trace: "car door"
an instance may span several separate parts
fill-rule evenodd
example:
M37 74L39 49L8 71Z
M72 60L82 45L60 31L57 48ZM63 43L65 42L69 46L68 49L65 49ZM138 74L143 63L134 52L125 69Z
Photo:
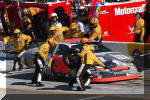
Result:
M67 73L68 72L68 68L65 64L63 60L63 54L64 56L65 52L66 54L69 49L69 47L68 46L63 44L59 44L56 48L58 48L53 52L55 52L55 56L54 54L53 59L52 68L54 72Z

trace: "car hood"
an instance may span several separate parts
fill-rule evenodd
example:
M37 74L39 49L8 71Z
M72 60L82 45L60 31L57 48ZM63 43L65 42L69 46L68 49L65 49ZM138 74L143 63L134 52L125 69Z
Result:
M110 60L111 60L114 61L112 60L124 62L126 63L129 63L133 60L131 58L125 55L120 53L121 52L102 52L100 53L95 53L95 54L98 58L100 61L104 62Z

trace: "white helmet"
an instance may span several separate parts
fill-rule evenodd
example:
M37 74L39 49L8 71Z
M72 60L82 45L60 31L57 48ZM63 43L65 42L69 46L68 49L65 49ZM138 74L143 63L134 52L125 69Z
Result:
M52 17L57 17L57 14L56 13L52 13L51 16Z

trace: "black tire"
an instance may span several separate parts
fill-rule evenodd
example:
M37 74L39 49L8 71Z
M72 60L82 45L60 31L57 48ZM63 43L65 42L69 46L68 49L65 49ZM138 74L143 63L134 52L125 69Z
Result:
M144 57L139 55L140 56L136 56L134 59L134 63L138 71L138 72L142 72L144 69Z
M77 51L74 49L70 49L69 51L65 53L64 57L64 61L67 66L72 69L72 68L76 68L80 66L81 62L81 60L79 56L77 55Z

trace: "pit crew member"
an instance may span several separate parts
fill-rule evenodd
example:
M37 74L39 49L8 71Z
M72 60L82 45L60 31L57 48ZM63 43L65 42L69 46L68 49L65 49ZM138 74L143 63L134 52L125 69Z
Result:
M21 62L21 57L28 48L29 44L31 41L31 37L29 35L25 35L20 32L20 29L15 29L13 35L11 36L5 37L4 40L5 45L7 45L8 42L12 42L14 46L13 50L15 53L14 63L12 71L15 71L16 69L16 65L18 61L19 69L20 70L22 70L23 66Z
M83 38L84 36L84 35L78 27L78 24L76 23L72 23L70 27L69 31L67 31L66 35L65 33L65 38Z
M43 68L47 68L45 67L47 66L45 62L46 62L47 56L50 49L51 48L53 48L55 43L57 42L52 38L51 38L47 40L46 39L46 43L42 44L39 48L36 54L35 55L34 61L35 65L35 72L32 79L32 84L36 84L37 88L38 87L44 86L45 85L41 83L42 75Z
M80 6L79 8L79 12L77 17L77 21L78 19L79 21L84 23L85 24L86 24L88 19L88 15L85 7L84 6Z
M144 25L144 20L142 19L142 15L141 14L137 12L135 15L136 23L135 21L134 30L134 41L137 42L143 42L144 32L145 32Z
M90 70L88 70L91 66L95 62L103 67L105 67L105 65L97 59L96 55L90 50L90 46L87 44L88 40L87 38L82 38L81 41L82 46L82 50L80 54L79 52L78 54L81 58L81 65L78 71L77 70L76 80L79 86L78 85L77 90L81 91L85 91L86 87L85 85L86 85L88 86L90 82L90 76L89 78L85 83L82 78L83 78L84 73L87 72L89 73L89 76L91 74Z
M52 37L56 40L54 41L60 41L64 39L63 31L64 32L70 30L66 27L60 27L58 28L54 25L53 25L49 28L51 37Z
M97 18L93 17L90 21L91 22L87 25L90 27L91 32L91 36L89 38L93 40L101 41L102 39L101 40L101 35L102 31L101 30L101 25L100 27L99 22Z
M57 13L52 13L51 16L51 26L54 25L58 28L61 28L62 26L62 25L58 20L58 18Z

